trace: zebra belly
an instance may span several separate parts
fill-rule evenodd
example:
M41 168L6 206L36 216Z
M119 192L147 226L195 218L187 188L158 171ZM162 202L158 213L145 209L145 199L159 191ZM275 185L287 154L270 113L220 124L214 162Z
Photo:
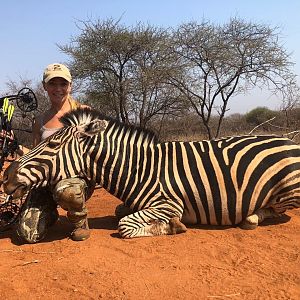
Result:
M254 201L258 196L258 191L252 193L251 201L244 202L243 193L237 192L231 194L230 192L227 196L221 197L215 195L215 197L204 197L200 199L193 194L193 196L185 194L183 202L184 204L184 210L181 221L185 224L222 225L220 226L237 225L248 216L252 214L259 208L261 208L269 204L270 200L272 194L268 195L262 202L260 207L256 207L256 201Z
M239 218L234 222L231 221L226 214L228 213L226 211L223 215L222 222L218 222L215 216L209 219L203 219L199 220L196 216L195 213L190 211L184 210L181 221L185 224L188 225L197 225L195 224L204 225L224 226L229 226L236 225L240 223L242 219L242 213L238 214ZM249 215L251 215L250 212Z
M204 202L197 199L193 202L185 199L184 204L184 209L182 217L182 222L185 224L219 225L225 226L228 225L233 225L241 222L241 218L242 212L240 211L236 212L236 208L228 208L227 203L229 201L213 201L211 198Z

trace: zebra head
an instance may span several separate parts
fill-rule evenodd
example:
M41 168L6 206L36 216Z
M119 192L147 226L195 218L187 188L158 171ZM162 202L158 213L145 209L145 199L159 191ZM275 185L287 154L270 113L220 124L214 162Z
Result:
M38 145L17 161L13 162L5 171L3 177L3 186L5 193L15 198L21 197L30 190L39 187L53 186L63 179L73 177L80 177L89 180L89 175L87 174L86 161L87 149L94 148L100 134L106 129L109 122L101 117L98 111L87 108L80 108L66 114L60 119L64 127L43 141Z

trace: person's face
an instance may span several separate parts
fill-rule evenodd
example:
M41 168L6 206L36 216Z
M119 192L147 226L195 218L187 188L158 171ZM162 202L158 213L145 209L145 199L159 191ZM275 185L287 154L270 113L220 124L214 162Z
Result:
M46 91L47 92L51 102L54 103L59 103L66 99L66 97L70 94L71 90L71 85L68 81L63 78L59 77L55 77L46 83L43 84Z

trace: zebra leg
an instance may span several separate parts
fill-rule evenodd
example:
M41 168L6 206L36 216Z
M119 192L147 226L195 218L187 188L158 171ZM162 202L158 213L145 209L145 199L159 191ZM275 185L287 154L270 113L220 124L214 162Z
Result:
M63 209L67 211L67 216L70 222L74 225L75 229L71 234L71 239L75 241L82 241L88 239L90 235L87 216L88 212L86 206L86 194L87 186L86 182L82 179L78 178L69 178L60 181L55 187L54 192L54 197L57 202Z
M255 213L249 216L243 221L240 223L239 227L243 229L249 230L257 228L258 225L266 219L269 218L279 217L281 215L277 213L273 210L273 208L268 207L270 208L262 208L258 209Z
M170 234L174 234L181 233L186 231L186 227L180 222L179 217L174 217L169 220L170 229ZM133 211L128 207L123 204L121 204L117 206L115 210L115 214L119 221L126 216L127 216L133 213Z
M177 234L182 233L187 231L185 225L180 222L180 218L176 212L170 214L170 207L163 206L165 207L152 207L142 210L136 212L132 214L126 216L122 218L119 222L118 229L120 234L122 238L131 238L138 237L155 236L162 235ZM174 207L171 208L174 210Z
M133 213L133 212L130 208L126 206L122 203L117 206L115 210L115 214L118 220L120 220L124 217Z

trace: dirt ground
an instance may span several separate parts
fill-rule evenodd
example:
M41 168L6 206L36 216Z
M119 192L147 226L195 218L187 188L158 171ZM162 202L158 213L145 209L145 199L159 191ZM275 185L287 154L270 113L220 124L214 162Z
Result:
M101 189L97 189L88 203L91 238L83 242L74 242L68 238L71 227L66 219L64 211L60 211L61 216L57 224L52 227L45 241L35 245L21 244L13 230L0 233L0 299L125 299L165 299L237 299L300 299L300 210L290 211L288 215L267 223L252 231L245 231L239 228L217 228L205 227L189 228L188 232L180 235L126 240L120 238L117 232L117 221L114 215L114 208L121 202Z

